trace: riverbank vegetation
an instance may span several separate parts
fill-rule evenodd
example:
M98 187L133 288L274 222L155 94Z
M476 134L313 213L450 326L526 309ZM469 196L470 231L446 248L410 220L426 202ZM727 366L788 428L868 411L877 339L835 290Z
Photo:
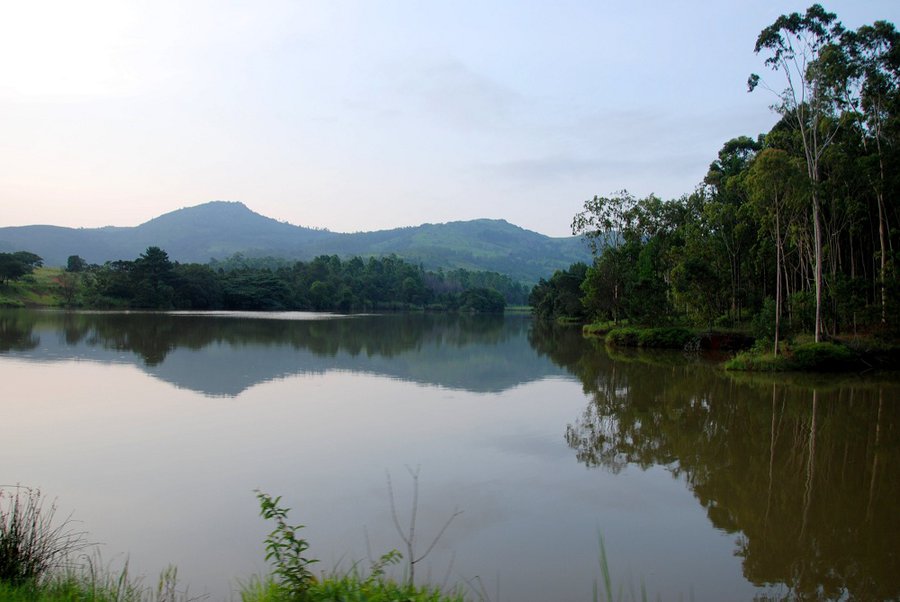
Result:
M336 256L322 256L308 262L287 262L271 259L248 259L241 256L209 264L182 264L171 261L165 251L151 246L135 260L109 262L103 265L89 265L77 255L69 257L67 269L22 274L0 289L3 304L9 306L40 306L53 305L94 309L213 310L293 310L350 312L417 309L482 313L502 313L507 303L521 304L525 301L526 287L507 276L490 272L471 272L463 269L430 272L392 256L378 258L342 260Z
M754 335L759 347L777 358L785 354L782 340L806 334L816 343L863 336L896 342L900 333L900 273L897 266L900 243L900 59L900 36L890 22L878 21L855 30L845 29L834 15L815 4L804 13L785 14L760 33L754 49L770 70L765 76L751 75L747 86L770 91L779 120L770 131L756 136L740 135L725 143L695 191L668 202L654 195L638 198L626 191L588 200L572 222L572 231L587 238L596 254L592 265L576 264L538 283L530 298L536 316L543 318L574 317L583 321L641 326L738 327ZM845 354L833 347L795 348L786 366L822 365L822 354ZM760 364L742 360L734 363L750 367ZM801 355L815 348L813 361ZM618 341L628 334L608 334Z
M163 571L155 585L147 585L129 573L127 564L118 571L111 570L94 557L76 555L88 548L84 533L73 531L71 520L54 521L55 506L45 506L40 491L26 487L0 488L0 599L9 602L176 602L200 599L179 586L177 569L170 567ZM241 602L319 602L343 600L430 602L464 602L467 598L462 590L445 591L433 585L416 585L412 577L396 580L386 575L386 568L404 559L398 551L390 551L372 563L368 571L360 570L356 564L350 571L315 574L311 567L318 561L308 556L308 543L300 534L303 525L292 525L287 522L288 509L280 505L280 499L258 492L262 517L274 522L274 529L265 540L266 556L272 567L272 574L253 578L239 586Z

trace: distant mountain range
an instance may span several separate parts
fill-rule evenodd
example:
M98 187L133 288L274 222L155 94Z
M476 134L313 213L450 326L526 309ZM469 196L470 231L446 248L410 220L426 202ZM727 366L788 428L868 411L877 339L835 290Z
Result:
M135 258L150 246L162 247L174 261L207 263L210 259L224 259L238 253L253 257L269 256L289 259L308 260L320 255L357 256L379 256L393 254L411 262L420 263L427 269L452 269L487 270L506 274L520 281L532 283L578 261L590 261L590 252L585 242L576 237L553 238L521 228L502 220L481 219L359 233L340 233L291 225L255 213L240 202L213 201L167 213L134 227L72 228L44 225L0 228L0 252L27 250L40 255L47 265L65 265L69 255L78 255L92 263Z

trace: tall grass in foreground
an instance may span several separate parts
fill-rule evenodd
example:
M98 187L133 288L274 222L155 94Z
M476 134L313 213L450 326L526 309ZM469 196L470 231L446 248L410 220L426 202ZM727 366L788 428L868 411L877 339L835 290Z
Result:
M599 549L599 562L600 574L602 578L603 592L605 596L602 600L605 602L620 602L624 600L623 595L623 589L620 583L616 597L613 596L612 579L608 564L608 560L605 548L604 540L602 534L598 533ZM641 602L647 602L648 598L645 584L642 578L640 586L640 598ZM601 602L598 583L595 579L593 586L593 602ZM627 599L631 602L637 602L638 598L632 586Z
M57 522L55 503L45 505L40 489L18 486L0 488L0 602L177 602L189 599L186 593L177 590L177 569L171 567L162 572L155 587L146 586L129 574L127 563L120 571L114 571L101 563L97 557L77 556L90 546L83 533L74 529L69 518Z
M16 585L0 582L0 599L4 602L189 602L203 598L191 598L186 591L179 590L177 586L177 570L171 566L162 572L155 587L143 584L142 580L130 575L127 564L116 573L107 567L100 567L99 563L94 561L86 561L77 568L70 568L42 579Z
M87 546L82 533L71 528L71 521L67 519L58 523L54 520L56 509L55 503L45 507L41 493L38 489L17 486L4 489L0 488L0 583L18 585L38 580L53 570L61 567L71 555Z

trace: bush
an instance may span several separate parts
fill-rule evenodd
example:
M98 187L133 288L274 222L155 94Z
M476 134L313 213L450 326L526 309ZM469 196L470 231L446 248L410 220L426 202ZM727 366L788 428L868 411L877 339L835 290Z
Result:
M741 371L780 372L794 369L792 363L783 355L776 356L769 352L753 351L741 352L726 362L725 366L726 370Z
M821 371L834 370L844 370L856 367L858 357L851 350L844 346L828 342L802 344L794 348L793 361L797 368L803 370L817 370Z
M279 506L281 496L273 498L264 492L256 491L260 507L260 514L264 519L275 521L275 528L265 540L266 560L273 561L276 584L293 599L302 599L315 579L310 566L319 561L305 556L309 544L306 540L296 535L304 525L291 525L286 522L289 509Z
M726 370L775 372L782 371L832 371L853 369L859 366L858 356L848 348L837 344L821 342L822 343L807 343L795 346L791 354L775 356L758 348L746 352L740 353L725 364Z
M669 327L662 328L621 328L610 331L606 336L606 343L612 345L626 347L659 348L668 349L682 349L696 338L693 332L685 328Z

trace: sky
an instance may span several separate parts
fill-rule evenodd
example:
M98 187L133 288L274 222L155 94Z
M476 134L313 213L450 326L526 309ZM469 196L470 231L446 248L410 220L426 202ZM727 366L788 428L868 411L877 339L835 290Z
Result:
M776 90L783 83L752 50L759 32L783 13L805 10L811 2L760 0L717 1L581 0L329 0L313 1L145 0L78 1L0 0L0 226L50 224L74 227L133 226L166 212L215 200L241 201L258 213L293 224L348 233L479 218L502 219L549 236L568 236L572 218L589 198L625 189L639 197L654 193L667 200L693 191L727 139L768 131L778 118L769 108L776 98L764 89L746 92L746 77L756 71ZM848 27L900 19L899 0L844 0L822 3Z

